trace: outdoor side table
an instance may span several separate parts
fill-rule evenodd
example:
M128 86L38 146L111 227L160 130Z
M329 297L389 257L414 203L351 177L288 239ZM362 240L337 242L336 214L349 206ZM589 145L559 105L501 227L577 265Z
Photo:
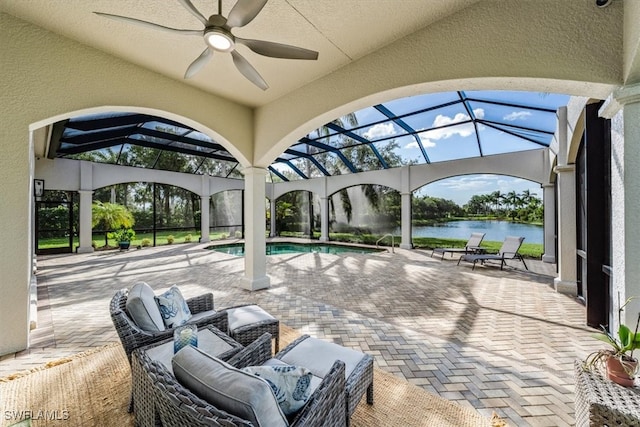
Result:
M487 249L485 247L475 246L470 246L466 249L468 249L472 252L471 253L479 255L485 254L487 253Z
M602 376L596 369L584 370L581 361L575 361L575 403L576 427L599 426L640 426L640 390L638 386L628 388L619 385Z
M155 426L158 421L153 396L152 384L142 368L142 358L160 362L173 374L171 361L174 354L174 344L173 337L169 339L136 349L132 354L132 390L135 418L135 425L139 427ZM212 325L198 329L198 348L211 355L226 361L242 349L242 345Z

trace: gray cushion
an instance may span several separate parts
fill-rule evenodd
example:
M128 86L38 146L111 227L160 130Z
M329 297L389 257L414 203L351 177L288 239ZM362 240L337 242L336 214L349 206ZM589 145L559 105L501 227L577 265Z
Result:
M257 305L250 305L234 308L227 309L228 317L228 322L229 330L232 332L244 326L268 320L275 320L275 318Z
M172 365L175 377L181 384L200 397L219 409L249 421L256 427L288 427L288 421L280 408L271 388L266 381L251 374L239 370L216 358L205 353L199 349L191 346L187 346L179 351L172 359Z
M138 327L145 331L163 331L166 329L159 309L154 297L155 297L153 289L144 282L136 282L130 290L128 296L126 303L126 309L129 315Z

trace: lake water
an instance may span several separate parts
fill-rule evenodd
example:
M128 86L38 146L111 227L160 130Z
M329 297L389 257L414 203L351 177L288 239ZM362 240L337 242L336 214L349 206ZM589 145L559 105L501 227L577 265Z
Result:
M514 223L506 221L485 221L471 220L469 221L453 221L440 224L436 226L412 226L412 237L427 237L452 238L468 240L472 232L482 232L486 233L484 240L502 242L506 236L525 236L524 242L529 243L542 244L544 238L543 227L538 225ZM399 227L394 234L401 234Z

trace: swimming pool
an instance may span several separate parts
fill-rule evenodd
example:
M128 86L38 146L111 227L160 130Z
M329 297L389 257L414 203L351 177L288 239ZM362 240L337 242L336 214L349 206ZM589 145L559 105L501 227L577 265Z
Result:
M385 249L381 249L329 244L315 243L311 244L278 242L276 243L266 243L266 255L274 255L298 253L320 253L331 254L354 253L364 254L369 253L377 253L386 251ZM207 247L207 249L238 256L244 256L244 243L236 243L234 244L216 245Z

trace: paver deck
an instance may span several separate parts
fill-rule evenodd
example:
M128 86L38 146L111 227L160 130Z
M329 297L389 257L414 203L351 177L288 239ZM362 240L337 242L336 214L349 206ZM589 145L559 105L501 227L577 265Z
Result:
M512 263L517 269L478 267L472 272L470 264L457 266L455 257L442 260L430 257L430 251L396 249L394 253L333 255L312 253L269 256L267 267L272 286L267 290L252 292L241 289L239 284L244 268L245 259L204 249L204 244L183 244L138 250L45 256L38 257L38 328L32 331L30 349L0 358L0 376L41 365L45 362L119 340L109 317L108 304L115 291L143 279L159 292L176 283L187 297L213 291L216 306L221 307L243 303L259 304L289 327L373 354L377 366L438 395L476 409L489 418L494 411L515 426L565 426L574 424L573 361L600 347L589 335L593 330L584 325L585 309L575 298L556 293L553 288L554 266L534 261L526 261L534 272L523 272L521 263Z

